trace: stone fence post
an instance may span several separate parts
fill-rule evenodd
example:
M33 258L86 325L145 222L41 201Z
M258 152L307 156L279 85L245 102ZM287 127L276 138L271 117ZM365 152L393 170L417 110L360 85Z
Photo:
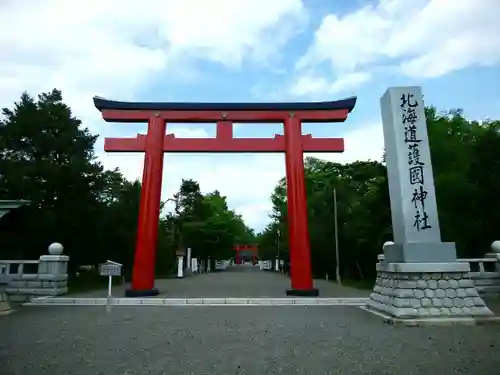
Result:
M68 269L69 256L65 255L62 255L63 247L60 243L53 243L48 247L49 255L42 255L39 259L38 275L42 284L42 288L46 290L47 295L61 295L67 293L68 289L68 276L67 267Z
M487 253L485 256L489 258L495 258L496 260L495 266L496 270L496 272L500 273L500 241L497 240L492 243L491 246L492 253Z
M62 255L63 247L60 243L53 243L48 247L49 255L44 255L40 256L39 261L38 274L42 274L61 275L67 275L67 269L69 260L69 256L66 255Z
M9 279L5 290L10 301L19 302L23 302L28 301L35 297L48 296L58 296L68 293L68 276L67 271L69 259L68 255L62 255L63 247L60 243L54 243L49 246L49 255L41 255L38 261L38 272L34 274L29 274L23 273L20 267L17 274L9 274ZM21 264L27 261L20 261ZM32 260L27 262L34 263Z

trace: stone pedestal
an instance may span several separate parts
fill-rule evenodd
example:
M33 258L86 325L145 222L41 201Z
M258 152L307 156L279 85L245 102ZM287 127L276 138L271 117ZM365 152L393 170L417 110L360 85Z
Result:
M49 251L50 255L44 255L40 256L38 264L38 274L25 274L21 273L12 275L5 290L11 302L22 302L29 301L32 297L47 296L57 296L66 294L68 291L68 278L67 269L70 256L62 255L63 247L60 243L52 243L49 247Z
M67 269L69 260L69 256L63 255L42 255L39 259L38 274L51 274L56 275L67 274Z
M455 244L450 242L439 242L421 242L388 244L383 248L386 262L391 263L418 263L424 261L428 263L432 263L436 262L441 263L451 263L455 262L457 258Z
M384 263L377 263L377 279L368 303L368 308L385 314L392 318L407 319L436 318L465 317L486 317L494 316L479 295L469 275L470 267L468 263Z

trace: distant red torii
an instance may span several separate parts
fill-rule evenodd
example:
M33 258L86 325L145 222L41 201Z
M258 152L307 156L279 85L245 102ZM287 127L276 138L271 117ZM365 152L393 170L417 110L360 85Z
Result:
M241 260L240 253L242 251L251 251L252 253L252 263L255 263L258 255L258 246L256 245L242 245L238 244L233 246L233 250L237 251L236 252L235 263L237 264L241 264Z

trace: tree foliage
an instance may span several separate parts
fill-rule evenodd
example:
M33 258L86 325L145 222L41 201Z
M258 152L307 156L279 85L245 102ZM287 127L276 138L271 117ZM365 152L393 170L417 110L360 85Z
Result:
M54 90L34 98L26 93L10 108L4 108L0 122L0 200L23 199L32 201L30 205L14 211L0 221L0 246L4 258L35 259L46 252L49 244L55 241L64 244L65 254L70 255L70 271L74 272L79 265L95 265L108 259L123 263L126 275L130 274L133 263L141 185L139 181L129 181L117 170L105 170L95 156L94 147L97 138L72 114L71 110L64 102L60 91ZM197 182L185 179L176 195L179 199L177 211L160 217L157 254L157 275L170 274L175 266L175 251L180 247L192 246L195 257L227 258L231 253L231 246L237 241L253 241L253 232L247 228L241 217L228 209L226 198L217 191L203 195Z
M497 196L500 191L500 159L497 153L500 148L500 120L481 123L467 120L459 109L439 114L433 107L426 109L426 113L441 230L443 241L455 241L459 257L480 257L488 250L492 241L498 239L500 224L500 201ZM373 161L361 161L345 164L335 163L307 157L305 164L306 183L313 272L322 278L326 274L335 275L335 246L333 188L337 191L340 260L342 276L349 278L373 278L375 274L375 262L384 242L392 239L389 195L385 163ZM287 258L289 250L288 245L286 200L286 185L284 177L277 185L271 198L273 204L272 221L258 237L261 256L274 257L277 253L277 231L280 231L280 251Z
M192 248L193 256L203 259L210 257L214 259L227 259L233 256L232 246L237 243L252 243L254 239L253 231L246 226L241 216L228 208L226 197L221 195L218 190L204 195L201 193L199 184L192 180L183 180L179 192L175 195L179 202L177 220L180 230L182 245Z

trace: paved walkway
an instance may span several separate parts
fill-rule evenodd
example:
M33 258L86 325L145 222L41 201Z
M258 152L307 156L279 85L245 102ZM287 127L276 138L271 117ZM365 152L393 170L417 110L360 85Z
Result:
M222 298L259 297L286 297L286 291L290 286L290 278L275 272L267 271L260 271L259 267L250 265L234 265L224 271L190 276L182 279L162 279L156 280L156 287L160 290L160 298L183 298L218 297ZM320 291L320 297L369 297L369 292L347 287L339 287L336 283L323 280L314 280L315 285ZM74 295L80 297L105 297L108 290L100 290ZM116 286L112 292L114 296L122 297L127 286Z
M305 374L319 375L334 374L369 374L400 375L457 374L497 375L500 367L500 326L462 326L409 328L384 324L381 318L354 306L231 306L163 307L139 305L135 306L118 306L107 312L105 306L72 306L24 307L11 314L0 317L0 374L5 375L49 374L54 375L133 375L194 374L207 375L234 374L238 375ZM284 297L290 279L272 272L258 271L255 267L233 267L226 272L200 275L180 280L158 280L158 286L166 297ZM322 295L335 297L364 296L367 292L341 287L325 281L315 281ZM114 293L123 293L124 287L116 287ZM92 292L102 297L103 291Z
M107 314L104 307L65 307L27 307L0 318L0 374L5 375L26 375L39 374L62 375L137 375L193 374L206 375L235 374L261 375L280 374L309 374L313 375L342 374L427 375L432 374L497 375L500 367L500 326L405 328L383 324L380 318L358 308L342 306L332 307L194 307L189 308L140 306L115 308Z

